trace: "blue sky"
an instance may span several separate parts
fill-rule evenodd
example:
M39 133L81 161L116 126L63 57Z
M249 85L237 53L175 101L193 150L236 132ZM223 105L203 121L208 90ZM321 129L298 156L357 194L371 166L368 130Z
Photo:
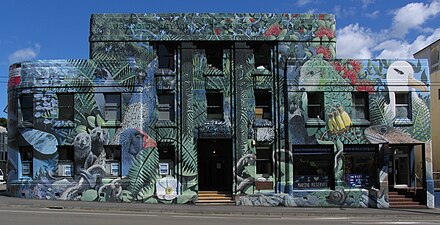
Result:
M7 117L3 110L7 104L7 78L9 65L17 61L45 59L87 59L89 52L89 22L91 13L116 13L187 12L258 12L281 13L330 13L336 15L337 35L337 58L411 58L414 53L440 38L440 0L411 1L403 0L267 0L224 0L220 1L200 0L74 0L12 0L2 1L0 9L0 117Z

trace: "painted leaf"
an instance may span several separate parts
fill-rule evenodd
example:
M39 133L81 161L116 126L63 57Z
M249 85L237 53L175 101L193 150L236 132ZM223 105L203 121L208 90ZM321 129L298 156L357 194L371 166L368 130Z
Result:
M81 201L95 201L97 199L98 195L96 190L90 189L83 192L81 199Z
M47 155L53 154L57 151L57 147L58 143L55 136L52 134L39 130L27 128L20 130L21 134L26 141L32 146L33 146L35 150L42 154Z

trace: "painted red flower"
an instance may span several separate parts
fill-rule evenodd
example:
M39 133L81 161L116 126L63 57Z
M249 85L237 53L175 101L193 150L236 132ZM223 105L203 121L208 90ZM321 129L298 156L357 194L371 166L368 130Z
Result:
M355 60L351 60L347 62L352 66L354 71L357 73L359 73L361 69L361 65L362 66L360 62Z
M255 18L251 17L250 16L249 21L253 23L255 20Z
M320 14L319 17L320 20L324 20L325 16L324 14Z
M228 17L225 21L225 22L230 23L231 21L230 17L229 19Z
M298 32L301 34L305 33L304 32L304 28L301 27Z
M360 91L374 92L374 87L371 82L364 80L365 81L360 81L356 87L357 90Z
M276 36L277 36L281 33L282 29L280 25L276 24L272 24L266 31L264 34L265 37Z
M357 82L357 73L352 70L348 69L349 68L344 68L344 72L343 77L349 79L351 82L351 84L356 84Z
M316 31L315 35L320 38L324 37L322 36L327 36L330 40L330 38L334 38L335 36L332 29L321 27Z
M339 62L338 61L336 62L331 63L332 65L335 69L335 70L339 72L344 70L345 69L344 65L343 65Z
M216 35L220 35L221 31L220 28L215 28L215 31Z
M322 46L320 46L316 49L316 53L319 54L323 54L323 57L326 59L330 59L331 57L331 53L329 49Z

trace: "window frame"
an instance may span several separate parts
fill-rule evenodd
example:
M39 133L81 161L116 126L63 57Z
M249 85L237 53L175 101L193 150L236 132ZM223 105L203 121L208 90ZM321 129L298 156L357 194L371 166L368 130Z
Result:
M106 154L105 163L105 170L106 176L113 177L117 177L121 176L122 168L122 150L121 145L104 145L104 150ZM115 164L118 168L117 169L117 173L113 172ZM107 153L112 153L112 157L109 157L110 154Z
M362 120L369 121L369 93L367 92L352 92L352 110L351 115L352 119L357 120ZM362 108L363 110L364 118L357 117L358 114L356 109L358 108ZM358 99L361 99L365 102L362 104L358 104L356 100Z
M261 175L265 178L273 177L274 173L274 163L272 158L273 152L272 145L267 144L265 145L257 145L256 148L256 158L255 162L256 168L256 174ZM259 150L262 151L267 151L261 159L259 156ZM263 167L269 168L269 172L268 170L267 173L263 173L266 171L259 171L259 167L260 169ZM268 166L258 166L260 165L270 165Z
M222 44L217 45L207 44L205 48L205 52L206 62L209 70L210 66L208 65L211 65L211 68L217 69L221 71L223 71L223 56L225 48L224 47Z
M157 93L157 97L158 101L157 104L158 116L158 120L163 121L170 121L174 122L175 120L175 95L173 92L165 91L158 91ZM161 104L161 99L163 100L165 100L160 97L164 97L169 98L170 102L169 102L168 106L164 106L168 104L165 104L167 103ZM168 112L168 119L162 119L161 116L161 112Z
M410 120L412 119L412 115L411 96L411 92L395 92L395 103L396 119ZM402 117L398 117L398 108L406 108L407 110L407 116L406 118ZM398 95L405 96L406 96L406 102L402 103L398 103Z
M73 177L75 173L74 162L74 146L70 145L59 145L58 147L57 145L58 161L58 176L61 177ZM70 175L63 175L65 174L59 170L64 166L69 166L70 164ZM60 153L62 150L66 150L65 155L63 154L63 159L60 159L61 155Z
M361 144L363 145L355 144L344 144L343 152L344 158L344 178L346 188L364 188L379 187L379 181L378 166L379 164L378 159L379 149L378 145L370 144ZM350 177L346 177L350 174L347 173L347 162L349 157L355 158L349 155L360 156L365 156L369 154L371 154L373 159L373 174L368 175L370 176L369 185L367 186L361 184L359 187L354 187L350 186ZM366 166L366 168L371 169L371 167Z
M270 121L272 121L272 93L270 90L266 89L260 89L258 90L254 90L255 104L255 118L258 119L262 119ZM261 118L259 118L260 116L261 114Z
M33 166L34 148L31 146L21 146L20 148L19 146L20 160L22 165L21 170L21 176L24 177L28 177L32 178L33 176ZM27 165L29 171L28 173L24 173L24 165ZM26 157L24 157L26 152L27 152Z
M174 176L175 174L176 156L176 146L170 143L159 142L158 144L157 142L157 147L159 155L159 174L162 175L169 175ZM166 173L161 171L162 167L167 169ZM167 151L169 152L164 152L165 149L169 150ZM168 165L165 168L164 164Z
M121 96L122 98L121 93L104 93L105 104L104 105L104 119L106 122L109 121L113 121L117 122L121 121L121 110L122 106L121 105L122 101ZM107 100L110 99L110 96L115 96L117 97L113 99L118 99L118 102L111 102ZM116 118L109 118L108 115L111 112L116 112Z
M270 71L272 70L272 51L273 45L269 43L265 42L252 42L254 43L250 43L254 56L254 65L256 69L260 66L264 66L264 69Z
M176 44L172 43L169 43L161 42L156 44L156 52L158 59L158 68L161 69L168 69L172 71L174 71L176 66L175 63Z
M20 103L20 109L22 120L21 122L24 123L28 123L33 124L34 116L34 98L33 94L21 94L19 99ZM31 104L25 104L23 103L28 103L30 102L25 102L25 98L30 98L26 100L30 101Z
M324 118L324 96L323 92L307 92L307 115L309 119L316 119L323 120ZM311 108L318 108L319 110L319 112L317 116L315 117L311 117ZM311 100L313 96L317 96L318 98L319 99L315 101L311 101Z
M224 97L223 92L220 90L206 90L206 104L207 110L206 108L207 116L207 121L224 121L224 107L223 103ZM209 103L214 101L220 103L217 105L209 104ZM212 99L214 98L221 98L219 102L218 99ZM214 111L218 113L210 113L211 110L211 112ZM216 116L214 115L220 115L220 117ZM210 117L211 114L211 119Z
M72 121L74 120L74 94L72 93L57 93L58 105L58 118L59 120ZM66 102L66 100L71 100L71 105L65 104ZM69 112L68 115L70 116L65 116L65 113L62 112ZM69 97L65 99L60 98L62 97L61 96L65 97Z

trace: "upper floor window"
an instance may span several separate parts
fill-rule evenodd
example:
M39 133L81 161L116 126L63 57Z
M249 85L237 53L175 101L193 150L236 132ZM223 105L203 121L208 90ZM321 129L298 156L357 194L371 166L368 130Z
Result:
M251 45L253 51L255 63L255 68L262 70L266 69L267 70L271 70L271 47L269 43L259 42L261 43L255 43Z
M308 118L312 118L323 119L324 111L324 100L323 93L321 92L308 92L307 95L308 104L307 106L308 114Z
M368 92L356 92L352 93L353 106L352 117L354 119L361 119L368 120L369 117L368 112L369 107L368 106Z
M25 122L33 123L33 100L33 95L31 94L24 94L20 96L20 105L22 117L22 121Z
M106 93L104 94L105 102L105 114L104 116L106 121L120 121L121 115L121 96L120 94L112 93Z
M396 105L395 103L396 118L403 119L411 119L411 114L410 97L410 93L406 92L396 92L395 95L395 99Z
M272 107L271 100L271 93L267 90L255 90L255 113L256 119L264 119L271 120L271 105Z
M158 93L158 104L159 120L165 120L174 121L174 93L164 92L162 93Z
M223 70L223 46L219 44L220 45L211 44L206 47L205 51L208 67L209 68L214 68L219 70Z
M58 94L58 99L59 119L61 120L68 120L73 121L74 119L74 95L70 93L61 93L63 94Z
M210 91L207 91L206 95L207 101L207 120L223 120L223 95L220 91L214 90Z
M159 69L167 69L174 70L174 53L175 47L173 44L169 43L159 43L157 46L157 52L159 64Z

